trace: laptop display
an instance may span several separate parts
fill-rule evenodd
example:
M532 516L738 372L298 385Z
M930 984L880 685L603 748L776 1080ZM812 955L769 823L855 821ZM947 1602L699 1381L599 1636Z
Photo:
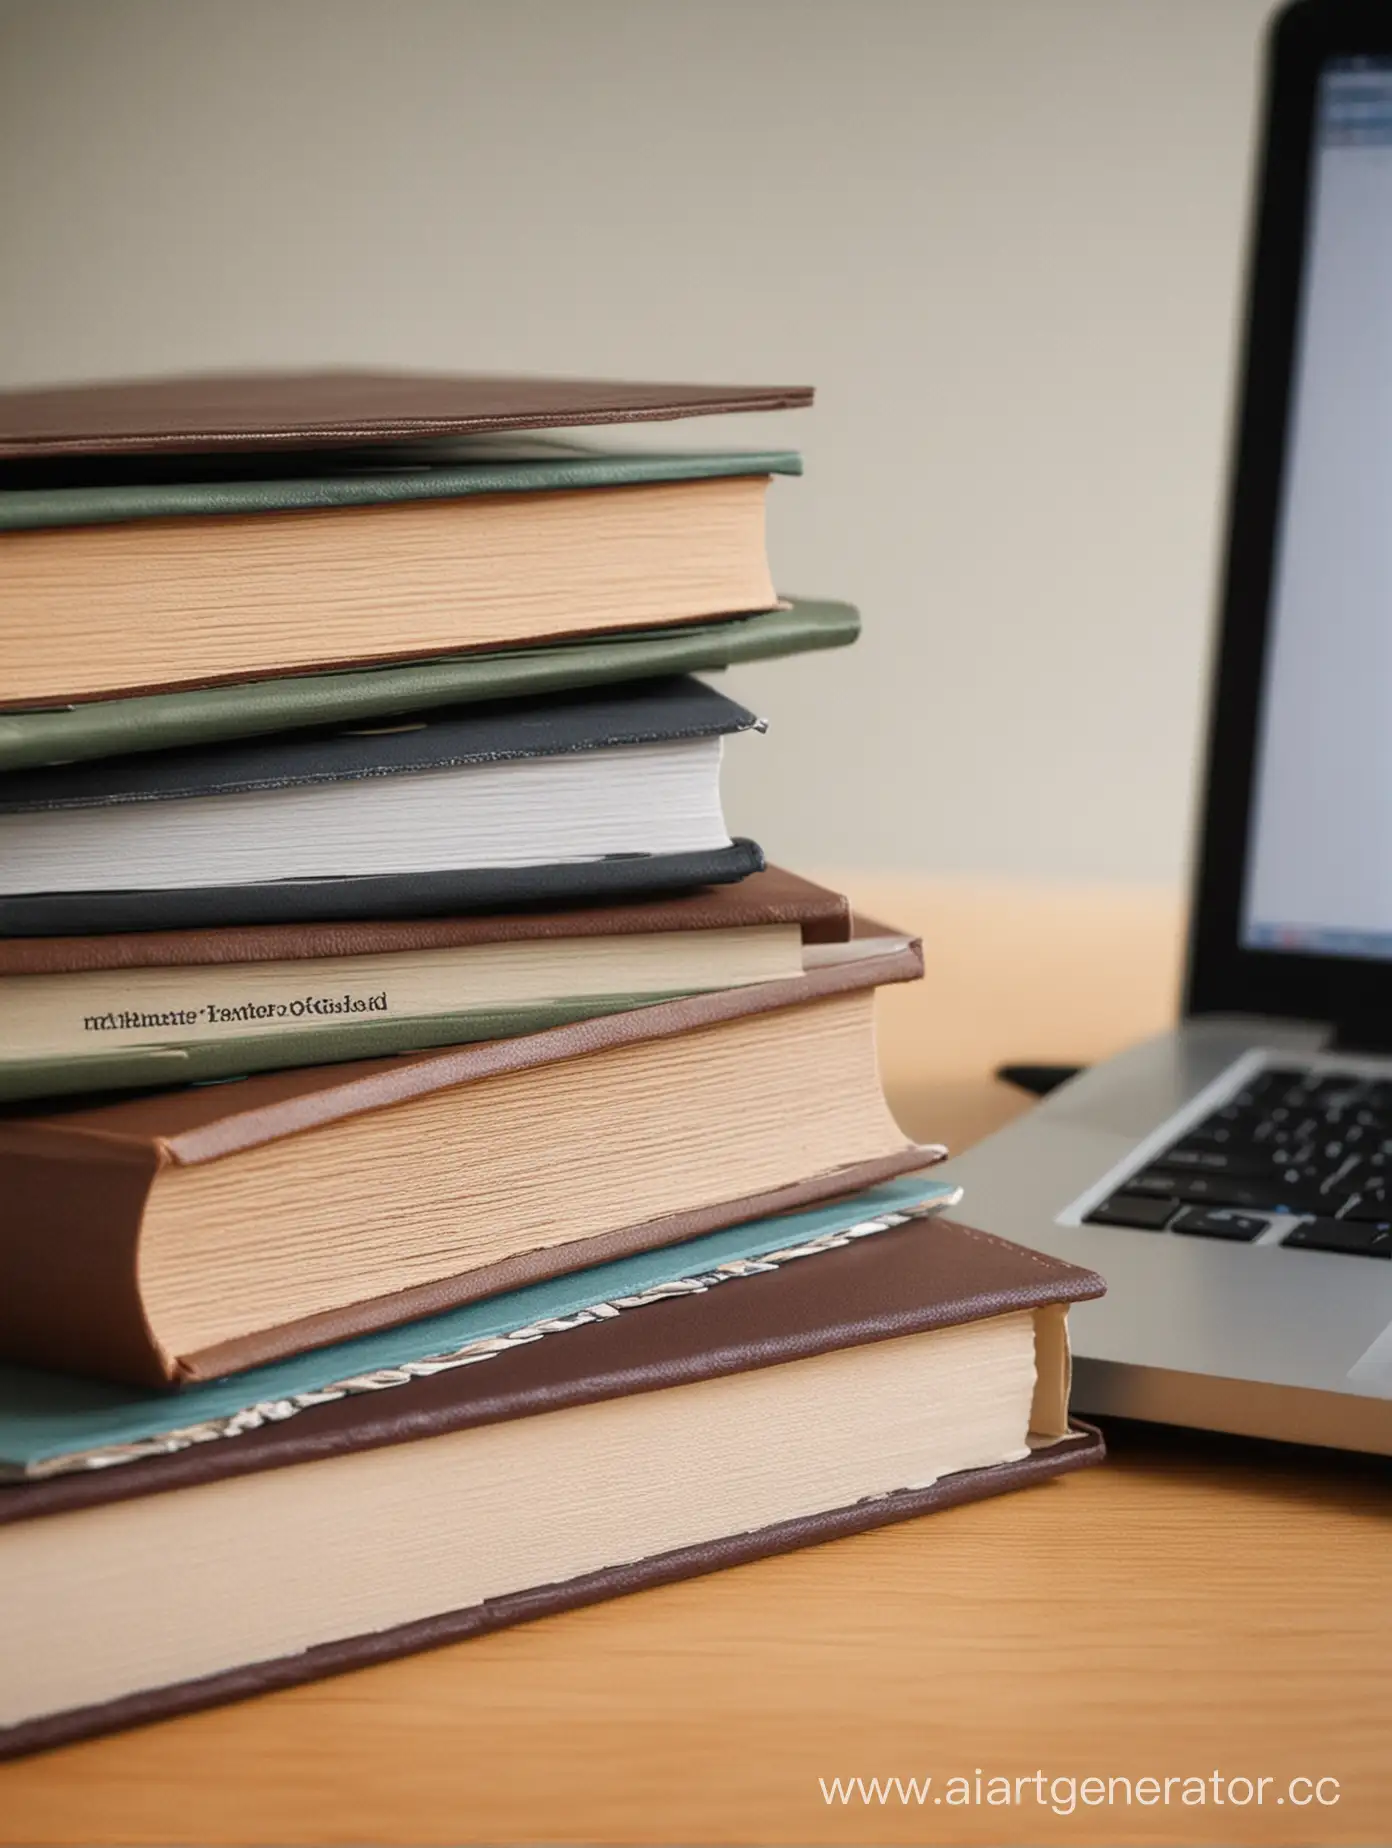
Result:
M1316 93L1306 241L1287 448L1277 527L1269 635L1263 676L1240 927L1243 948L1310 955L1392 959L1392 59L1345 58L1325 64Z

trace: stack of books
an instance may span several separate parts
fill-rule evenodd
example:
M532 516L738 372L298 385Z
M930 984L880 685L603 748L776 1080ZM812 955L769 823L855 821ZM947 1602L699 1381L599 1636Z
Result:
M764 497L794 454L581 447L538 431L807 403L805 390L343 374L161 382L1 396L0 405L0 1225L0 1752L18 1752L279 1685L1007 1488L1097 1459L1100 1440L1067 1418L1066 1306L1101 1282L940 1217L956 1197L892 1120L875 1072L874 991L922 974L921 946L729 836L719 800L722 750L758 747L759 719L692 673L854 640L849 605L778 599L764 550Z

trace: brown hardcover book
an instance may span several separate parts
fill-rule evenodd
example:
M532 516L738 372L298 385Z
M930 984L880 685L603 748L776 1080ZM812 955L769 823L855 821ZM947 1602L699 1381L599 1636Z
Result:
M951 1222L920 1219L693 1294L626 1309L578 1328L559 1328L478 1364L308 1409L282 1422L143 1462L0 1488L0 1757L323 1677L551 1613L996 1494L1101 1460L1101 1438L1067 1418L1066 1304L1102 1292L1097 1276Z
M284 1004L308 991L364 997L385 1021L599 996L632 996L631 1003L796 976L808 949L850 939L850 907L844 897L787 872L768 868L739 883L621 906L577 906L561 911L504 911L464 917L233 926L203 930L117 931L108 937L0 937L0 1068L28 1057L80 1057L130 1048L343 1025L331 1008L317 1016Z
M804 386L712 385L476 374L454 375L343 368L325 371L186 375L0 391L0 459L219 452L278 447L308 449L588 425L602 425L803 407L812 403L812 389Z
M0 939L0 976L51 976L167 968L201 968L461 950L503 943L564 943L603 938L788 926L798 929L805 945L847 941L851 933L849 903L844 896L779 868L769 867L734 885L709 887L670 898L613 905L579 905L563 909L380 921L314 922L83 936Z
M687 994L787 979L831 955L849 935L848 906L841 896L777 871L666 901L393 923L280 925L0 941L0 1101L157 1086L513 1036Z
M918 943L876 935L792 979L678 999L515 1038L347 1065L317 1066L39 1116L0 1114L0 1358L145 1385L214 1377L566 1271L855 1189L923 1165L937 1154L907 1143L884 1103L874 1061L873 988L922 974Z
M764 505L771 468L796 467L795 457L617 458L498 465L444 456L436 439L463 434L764 408L808 401L799 391L349 373L151 381L0 395L0 457L24 458L4 479L0 510L0 706L30 707L532 644L767 610L777 602L764 545ZM212 492L198 474L237 466L220 451L339 445L337 459L305 458L306 480L277 479L275 457ZM341 446L428 440L436 446L375 474ZM195 452L185 484L140 480L168 468L167 451Z

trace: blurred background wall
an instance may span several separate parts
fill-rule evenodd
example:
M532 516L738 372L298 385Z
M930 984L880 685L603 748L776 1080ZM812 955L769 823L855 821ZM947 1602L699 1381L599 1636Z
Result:
M778 856L808 865L1175 883L1184 863L1213 586L1263 0L0 0L0 384L204 367L349 363L817 384L814 413L687 426L688 441L786 442L805 451L807 477L774 488L771 541L780 584L861 604L867 635L854 652L742 671L730 688L770 716L775 735L731 748L731 817Z

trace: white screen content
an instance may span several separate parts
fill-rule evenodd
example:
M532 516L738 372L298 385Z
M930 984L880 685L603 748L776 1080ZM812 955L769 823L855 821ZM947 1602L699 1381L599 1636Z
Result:
M1323 77L1318 105L1309 240L1257 753L1241 925L1243 947L1392 959L1392 66L1332 66Z

